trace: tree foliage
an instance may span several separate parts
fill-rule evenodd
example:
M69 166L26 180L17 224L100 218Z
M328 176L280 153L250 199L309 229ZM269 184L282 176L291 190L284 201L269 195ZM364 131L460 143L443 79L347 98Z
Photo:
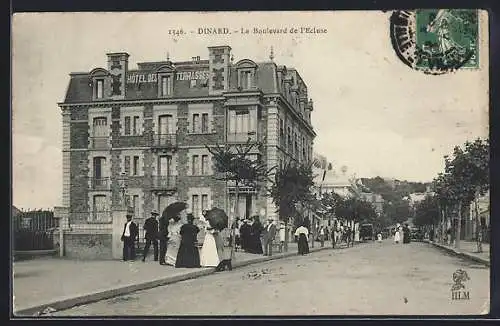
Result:
M290 161L291 162L286 162L282 168L278 169L274 175L274 181L269 191L274 203L277 205L280 219L284 219L288 217L296 215L297 211L296 210L297 206L304 208L309 208L315 203L316 199L313 192L314 182L314 177L312 169L313 163L308 163L300 164Z
M214 167L217 172L216 179L228 181L234 181L236 185L244 185L256 187L261 186L261 183L269 180L271 174L276 167L272 167L268 168L267 164L258 158L254 159L250 159L250 153L255 149L262 145L262 143L252 142L249 139L245 144L235 145L217 145L213 147L206 145L205 146L212 156Z
M439 221L440 215L437 196L429 196L431 195L425 197L422 201L417 204L415 212L415 219L414 221L415 225L419 226L436 225Z

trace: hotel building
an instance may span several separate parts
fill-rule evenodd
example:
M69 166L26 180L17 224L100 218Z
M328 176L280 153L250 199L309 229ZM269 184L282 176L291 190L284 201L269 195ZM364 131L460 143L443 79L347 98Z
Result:
M247 58L234 62L229 45L208 47L208 59L193 57L190 61L173 62L169 60L137 63L137 69L129 69L129 55L125 53L108 53L106 68L96 68L88 72L71 73L64 102L60 103L63 125L63 208L66 212L67 241L102 244L98 256L106 256L112 211L124 195L135 210L135 219L141 229L140 238L142 242L142 223L154 208L161 212L170 202L185 201L196 218L205 209L220 207L231 213L236 205L238 216L245 217L263 212L269 217L277 218L274 203L263 191L249 187L240 188L239 198L235 198L234 185L215 179L211 155L205 146L220 144L244 144L247 140L264 143L250 154L263 161L270 167L282 164L287 160L302 162L312 160L313 141L316 135L311 124L312 101L308 97L307 86L296 69L275 64L272 56L268 62L255 62Z

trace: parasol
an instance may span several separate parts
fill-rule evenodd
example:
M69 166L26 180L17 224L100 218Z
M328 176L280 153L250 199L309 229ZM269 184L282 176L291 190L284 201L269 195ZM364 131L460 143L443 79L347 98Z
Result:
M179 213L185 209L187 208L187 204L183 202L174 202L166 207L163 211L162 214L162 218L166 218L167 220L171 218L175 220L175 221L179 221L180 219Z
M228 222L228 217L224 210L217 208L212 208L211 210L207 211L205 218L205 219L209 221L211 227L220 231L226 228L227 228Z

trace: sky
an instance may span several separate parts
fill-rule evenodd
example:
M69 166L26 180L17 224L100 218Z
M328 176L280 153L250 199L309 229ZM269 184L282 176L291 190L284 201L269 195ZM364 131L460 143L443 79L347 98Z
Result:
M137 62L165 60L168 53L172 61L190 60L193 56L208 57L207 46L230 45L236 62L244 58L268 62L271 46L274 51L274 61L278 64L296 68L308 86L309 95L314 101L312 123L317 134L314 144L314 151L327 157L337 171L345 164L349 173L361 177L379 176L412 181L430 182L444 167L443 156L452 152L453 147L471 139L488 136L488 59L486 50L479 52L481 69L460 71L438 76L425 75L404 65L395 54L389 38L389 12L344 12L162 13L40 13L16 14L13 19L12 34L12 62L13 204L21 209L52 208L61 204L62 180L62 127L59 103L63 101L71 72L87 72L97 67L106 67L106 53L123 51L130 54L129 69L135 69ZM303 26L327 29L327 33L262 35L252 33L253 28L290 28ZM231 30L249 28L250 34L212 35L199 35L196 30L201 27L226 27ZM172 35L169 30L184 30L184 35ZM480 45L487 49L487 38L483 37Z

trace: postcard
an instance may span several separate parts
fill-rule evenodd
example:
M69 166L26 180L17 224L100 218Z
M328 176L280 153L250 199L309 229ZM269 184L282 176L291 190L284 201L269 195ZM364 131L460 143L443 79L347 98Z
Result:
M374 11L218 12L157 12L15 13L12 22L12 236L12 312L15 317L33 318L153 316L169 317L328 315L332 316L415 315L488 315L490 296L489 119L489 59L488 12L471 8Z

